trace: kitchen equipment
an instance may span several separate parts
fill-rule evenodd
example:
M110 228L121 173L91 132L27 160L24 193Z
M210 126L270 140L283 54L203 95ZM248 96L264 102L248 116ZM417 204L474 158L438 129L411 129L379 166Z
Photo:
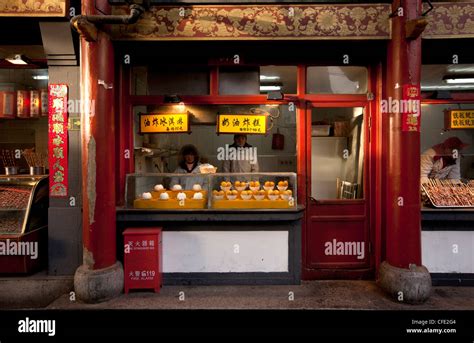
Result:
M44 175L46 174L44 166L30 166L30 175Z
M283 150L284 148L284 135L279 132L279 129L277 129L277 132L273 134L272 141L272 149L275 150Z
M14 166L8 166L10 167L5 167L5 174L8 175L17 175L18 173L18 167Z
M330 134L330 131L331 125L313 125L312 128L312 137L327 136L331 135Z

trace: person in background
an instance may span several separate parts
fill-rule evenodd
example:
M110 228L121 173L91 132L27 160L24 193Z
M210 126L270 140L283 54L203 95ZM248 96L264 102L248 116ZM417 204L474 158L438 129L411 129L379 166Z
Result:
M421 156L420 166L421 170L421 183L427 182L429 178L440 179L461 179L460 166L460 151L468 145L464 143L457 137L450 137L443 142L434 146L431 148L426 150Z
M179 157L178 166L174 171L174 173L179 174L201 174L200 169L199 154L197 148L193 145L186 145L181 148L179 153ZM170 184L170 188L178 184L182 186L184 190L193 190L193 185L198 184L204 189L205 189L207 182L204 177L194 176L196 177L172 177Z
M256 148L254 148L249 144L247 142L247 134L234 134L234 143L228 147L230 148L239 149L254 149L255 153L254 160L237 160L225 160L223 163L223 173L255 173L259 171L259 167L257 158L256 153Z

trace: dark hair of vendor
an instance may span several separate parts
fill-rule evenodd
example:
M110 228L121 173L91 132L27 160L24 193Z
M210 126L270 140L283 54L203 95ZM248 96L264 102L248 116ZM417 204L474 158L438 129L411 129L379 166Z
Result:
M179 166L185 170L189 172L193 170L197 165L199 162L199 154L197 149L194 145L188 144L190 145L184 145L181 149L179 153ZM194 161L193 166L191 170L188 169L186 164L185 157L187 155L193 155L194 157Z

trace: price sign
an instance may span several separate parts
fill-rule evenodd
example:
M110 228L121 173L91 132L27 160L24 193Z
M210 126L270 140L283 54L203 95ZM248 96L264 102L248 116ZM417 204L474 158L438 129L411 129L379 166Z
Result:
M446 110L445 113L445 129L474 129L474 110Z
M421 100L420 87L413 85L403 85L402 104L401 109L402 117L402 131L407 132L419 132L420 130L421 117L420 104Z
M68 89L66 84L51 84L49 87L49 137L48 143L49 153L48 157L49 161L49 176L50 197L66 197L68 192L68 115L67 111L68 95Z
M217 122L217 133L234 134L242 133L243 134L260 134L264 135L267 131L267 115L263 114L219 114Z
M140 133L190 133L189 120L189 113L158 113L156 114L140 114Z

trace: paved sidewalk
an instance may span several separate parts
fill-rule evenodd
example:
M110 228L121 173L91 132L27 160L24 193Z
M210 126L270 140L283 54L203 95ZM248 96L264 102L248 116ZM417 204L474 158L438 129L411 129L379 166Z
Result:
M49 305L47 309L365 309L400 310L474 310L474 287L434 287L431 298L424 305L411 305L394 302L385 295L373 281L307 281L300 285L288 286L165 286L158 295L151 292L135 291L103 303L97 304L84 304L70 301L69 295L65 294ZM290 300L293 293L294 300Z
M45 270L32 275L26 276L4 276L0 277L0 309L29 308L43 308L58 298L62 294L69 293L73 288L73 276L52 276L47 274Z

